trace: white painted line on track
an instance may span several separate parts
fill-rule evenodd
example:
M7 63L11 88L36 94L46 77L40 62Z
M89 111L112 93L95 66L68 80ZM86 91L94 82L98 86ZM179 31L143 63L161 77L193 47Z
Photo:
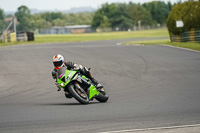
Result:
M116 45L120 46L118 45L125 46L129 45L134 46L144 46L144 44L124 44L118 43Z
M174 129L183 128L196 127L200 126L200 124L195 124L193 125L186 125L178 126L164 127L150 128L142 129L138 129L124 130L114 131L100 132L98 133L122 133L131 132L146 131L153 131L154 129L154 131L158 130L162 130L165 129L163 130L170 129Z
M164 44L160 44L163 46L175 48L186 50L194 52L200 52L200 51L195 50L186 48L178 47Z
M194 52L200 52L200 51L195 50L186 48L178 47L164 44L161 44L159 45L169 47L181 49L184 50L186 50ZM144 46L144 44L133 44L135 45L131 45L133 46ZM115 44L118 45L118 46L123 44L120 43ZM131 44L124 44L126 45L130 45Z

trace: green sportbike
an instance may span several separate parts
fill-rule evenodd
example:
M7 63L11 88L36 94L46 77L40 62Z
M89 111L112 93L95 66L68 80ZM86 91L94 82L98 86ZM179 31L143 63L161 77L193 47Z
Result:
M82 104L87 104L95 98L97 101L102 102L107 102L107 101L109 97L106 93L104 89L102 88L97 89L93 84L92 81L83 75L77 70L78 71L73 70L69 70L65 67L61 67L63 68L58 69L56 75L57 73L57 83L58 87L63 88L65 94L68 93L73 97L79 102Z

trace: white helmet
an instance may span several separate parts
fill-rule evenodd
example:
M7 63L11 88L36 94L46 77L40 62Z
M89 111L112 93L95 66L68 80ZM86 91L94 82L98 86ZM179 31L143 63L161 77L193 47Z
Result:
M63 66L64 62L64 57L62 55L58 54L54 56L53 59L53 63L56 69L59 69Z

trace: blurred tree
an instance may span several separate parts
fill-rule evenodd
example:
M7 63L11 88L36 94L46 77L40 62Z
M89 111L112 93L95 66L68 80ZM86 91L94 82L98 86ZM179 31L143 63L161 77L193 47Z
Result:
M108 18L106 17L108 16L103 16L101 23L99 27L100 28L107 28L111 26L111 24Z
M150 12L149 12L142 6L138 4L130 4L129 7L130 7L130 11L128 12L130 12L130 16L133 21L134 24L137 25L139 20L140 22L141 20L141 24L145 26L149 25L149 26L155 23L153 20L151 15Z
M19 10L15 13L15 17L16 16L18 21L17 30L20 31L24 31L24 32L28 31L32 31L33 29L33 24L31 20L31 16L30 11L28 8L28 7L25 6L21 6L17 9Z
M158 1L152 1L154 2L145 3L141 5L139 4L135 4L131 2L127 4L123 3L114 3L110 4L106 3L101 6L95 13L74 13L64 14L60 12L48 12L37 14L30 15L30 10L25 6L20 6L17 11L15 15L17 16L18 22L17 29L21 31L25 31L36 30L43 28L48 28L52 26L56 26L79 25L92 25L92 27L97 28L108 28L124 30L132 29L134 25L137 25L139 20L140 22L141 20L141 24L146 26L149 25L154 25L158 23L163 24L165 24L165 22L172 7L173 6L170 1L166 4L164 2ZM0 22L1 20L2 12L0 9Z
M48 27L47 22L44 18L41 18L43 17L39 14L36 14L32 15L33 26L34 30L38 30L44 28L49 28L51 25Z
M58 18L59 19L55 19L52 21L52 25L55 26L65 26L65 20L60 19Z
M2 33L5 29L5 24L4 20L5 16L3 9L0 8L0 33Z
M3 9L0 8L0 20L4 20L5 16Z
M46 21L53 22L53 20L58 19L63 19L64 17L62 13L60 12L44 12L46 13L42 13L41 15Z
M105 14L101 13L101 10L99 10L97 11L96 12L93 18L92 23L92 27L94 28L98 28L100 26L103 19L103 15Z
M117 4L117 8L116 15L113 17L112 22L112 28L116 28L117 27L121 30L127 30L133 27L133 20L131 18L129 13L130 9L128 5L126 4Z
M47 21L51 21L52 19L51 14L48 12L44 12L46 13L42 13L41 16L43 18Z
M169 0L167 4L167 5L169 9L169 11L171 11L173 6L171 2Z
M75 25L90 25L92 21L93 15L95 13L75 13L65 14L58 12L59 13L50 12L52 13L48 12L44 12L46 13L39 14L37 14L41 16L41 18L42 18L47 22L51 23L52 26L58 26Z
M167 18L170 11L171 6L170 3L166 4L164 2L160 1L152 1L154 2L145 3L143 4L143 8L144 6L147 10L148 11L151 13L153 20L160 24L165 24L165 22Z
M95 28L102 27L102 23L107 23L106 26L114 29L117 28L120 30L125 30L132 29L134 24L135 26L140 20L142 23L142 25L151 25L153 22L151 15L144 7L138 4L135 4L130 2L129 4L116 3L110 4L107 3L103 5L102 6L99 10L96 11L93 19L92 26L93 27ZM105 24L103 24L104 26L105 28Z
M112 29L118 28L122 30L126 30L133 26L133 22L130 18L128 10L129 10L126 4L114 4L116 3L111 4L105 3L107 4L103 4L101 8L95 12L92 23L92 27L97 28L107 28L105 27L110 28L108 27L114 28Z

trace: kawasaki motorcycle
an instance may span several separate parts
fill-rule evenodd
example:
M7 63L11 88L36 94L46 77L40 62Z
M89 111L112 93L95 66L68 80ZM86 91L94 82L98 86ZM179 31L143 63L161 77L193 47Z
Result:
M61 88L63 88L65 95L68 93L73 97L79 102L82 104L87 104L94 99L94 98L100 102L105 102L108 100L109 96L108 96L103 88L98 89L93 85L92 81L80 73L79 71L71 70L66 69L66 67L63 67L57 70L57 85Z

